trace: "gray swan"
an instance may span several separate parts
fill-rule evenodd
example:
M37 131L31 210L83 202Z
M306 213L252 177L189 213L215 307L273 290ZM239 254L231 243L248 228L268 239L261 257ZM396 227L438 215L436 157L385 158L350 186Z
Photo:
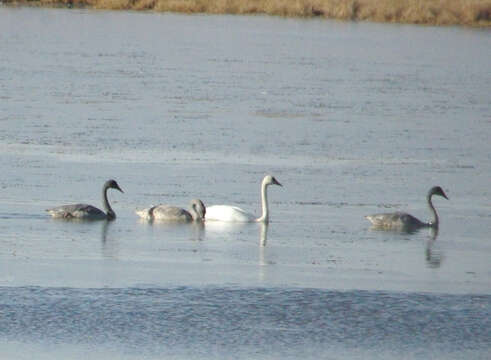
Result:
M433 215L432 221L428 222L423 222L408 213L400 212L375 214L366 216L364 217L372 223L375 228L391 230L396 230L413 231L425 227L438 228L439 224L439 218L432 202L432 196L435 195L441 196L448 200L448 197L440 186L434 186L429 191L426 198L429 208Z
M141 210L137 210L135 213L143 219L153 221L151 220L176 222L188 222L197 221L201 222L204 221L206 214L206 208L202 201L198 199L193 199L190 203L189 211L185 210L185 209L174 206L162 204Z
M54 218L89 220L115 220L116 215L109 203L107 196L107 189L116 189L123 193L123 191L119 186L116 181L111 179L105 182L103 188L103 205L106 212L103 211L91 205L85 204L81 204L65 205L52 208L45 210Z

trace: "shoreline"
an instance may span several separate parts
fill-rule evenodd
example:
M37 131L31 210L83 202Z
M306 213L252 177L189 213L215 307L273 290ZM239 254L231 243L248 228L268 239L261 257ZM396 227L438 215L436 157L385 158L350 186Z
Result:
M0 4L11 6L60 7L90 8L105 10L128 10L183 13L194 14L198 13L219 14L250 15L266 15L287 17L320 18L350 21L366 21L371 22L450 26L454 25L484 27L491 27L491 0L410 0L403 2L396 0L298 0L294 1L284 0L30 0L0 0Z

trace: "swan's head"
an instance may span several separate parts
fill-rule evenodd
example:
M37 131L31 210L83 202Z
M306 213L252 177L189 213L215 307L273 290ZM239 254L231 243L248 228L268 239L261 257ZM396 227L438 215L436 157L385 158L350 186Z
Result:
M112 179L109 180L105 182L104 187L106 189L110 188L118 190L123 193L124 193L122 189L121 189L116 181Z
M206 212L206 208L202 201L198 199L195 199L191 200L191 207L198 216L198 219L196 220L204 220L205 218Z
M441 196L448 200L450 200L449 199L443 190L440 186L435 186L431 188L428 194L428 196L436 195Z
M263 182L264 185L277 185L282 186L282 184L277 181L274 176L268 175L264 177Z

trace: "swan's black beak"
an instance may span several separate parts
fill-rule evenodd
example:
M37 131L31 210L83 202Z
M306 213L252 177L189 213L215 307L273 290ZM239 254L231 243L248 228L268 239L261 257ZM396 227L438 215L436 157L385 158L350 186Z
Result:
M124 192L119 186L120 185L116 185L115 188L116 189L120 191L121 193L125 193Z
M437 194L443 197L448 200L449 200L449 199L443 190L444 189L439 188L439 190Z
M273 177L272 181L273 179L273 184L281 186L283 185L280 183Z

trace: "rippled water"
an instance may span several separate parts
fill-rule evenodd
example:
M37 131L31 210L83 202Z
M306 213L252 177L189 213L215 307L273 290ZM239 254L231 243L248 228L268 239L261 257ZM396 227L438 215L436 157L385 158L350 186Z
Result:
M210 16L53 9L0 8L0 358L82 358L89 354L95 358L222 358L234 354L238 358L449 358L487 358L490 351L489 313L491 308L490 224L491 132L490 75L491 41L488 30L450 27L441 28L262 17ZM200 197L206 205L228 203L259 213L259 182L265 173L273 173L283 186L269 189L272 222L267 227L256 224L237 226L181 226L138 222L133 210L161 202L185 206L192 197ZM451 199L434 198L442 223L437 235L424 230L413 234L373 231L363 216L375 212L405 210L424 220L429 216L424 199L429 187L439 184ZM125 192L108 194L119 218L110 224L54 221L43 212L49 206L84 201L100 207L101 185L108 178L116 178Z
M334 358L347 354L352 358L393 358L404 354L410 358L460 358L463 354L484 359L489 348L491 318L488 296L472 296L413 294L353 291L344 292L309 289L275 289L255 288L245 289L206 287L201 289L181 287L165 289L77 289L55 288L2 288L2 316L0 320L0 334L9 347L27 341L51 355L66 355L64 350L57 350L60 343L75 347L84 356L95 347L104 355L133 358L229 358L271 358Z

